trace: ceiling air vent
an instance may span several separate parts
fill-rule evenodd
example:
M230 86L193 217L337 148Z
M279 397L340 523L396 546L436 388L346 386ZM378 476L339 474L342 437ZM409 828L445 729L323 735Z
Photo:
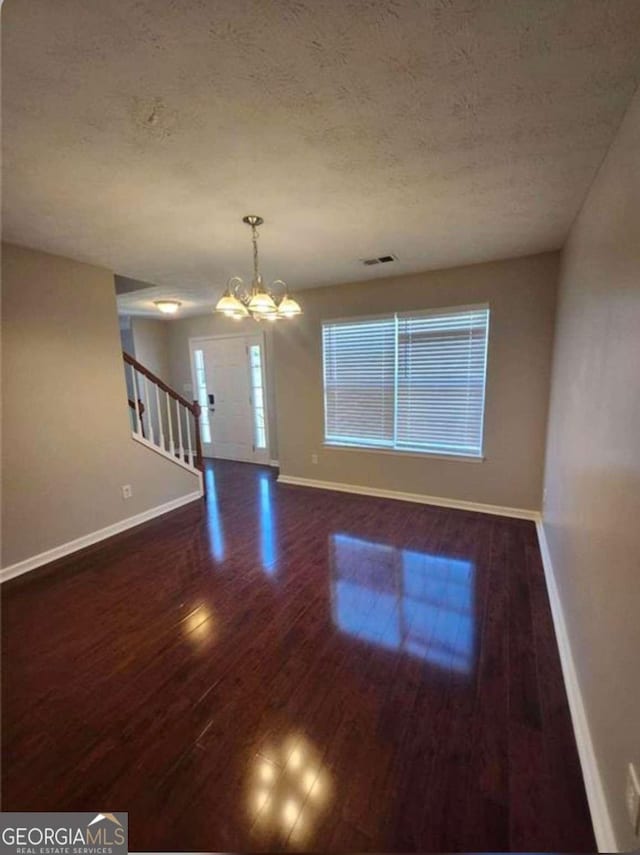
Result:
M397 260L397 257L393 255L385 255L383 256L366 259L362 259L362 263L366 266L389 263Z

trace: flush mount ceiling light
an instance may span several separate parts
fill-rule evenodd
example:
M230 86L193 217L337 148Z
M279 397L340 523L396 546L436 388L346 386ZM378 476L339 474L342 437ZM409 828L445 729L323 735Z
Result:
M259 272L258 255L258 228L264 221L262 217L255 215L243 216L243 222L249 225L252 231L253 257L253 278L251 290L247 289L242 278L237 275L231 278L223 295L216 305L215 310L235 320L251 317L258 321L263 320L274 321L283 318L290 319L302 313L302 309L296 300L289 296L285 281L278 279L273 281L270 287L266 287ZM274 291L279 293L278 297Z
M158 300L154 301L154 305L159 309L159 311L165 314L175 314L181 306L181 302L176 300Z

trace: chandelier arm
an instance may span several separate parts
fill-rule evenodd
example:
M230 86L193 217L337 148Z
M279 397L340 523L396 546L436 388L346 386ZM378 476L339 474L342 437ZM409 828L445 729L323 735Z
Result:
M281 279L275 279L271 284L269 288L269 292L272 296L276 297L274 290L279 292L279 299L283 299L288 296L288 287L285 281Z
M250 295L241 276L233 276L228 281L227 290L241 302L246 305L250 299Z

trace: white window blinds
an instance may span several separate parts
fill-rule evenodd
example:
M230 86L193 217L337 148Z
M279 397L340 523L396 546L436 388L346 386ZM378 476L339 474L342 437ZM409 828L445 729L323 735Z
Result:
M395 319L391 317L378 319L323 324L324 381L325 403L325 440L330 443L372 446L393 447L395 380Z
M323 323L325 403L325 439L327 443L476 457L482 455L483 426L489 310L485 305L421 313L401 314L372 319Z
M484 402L488 309L482 308L409 316L398 316L397 414L396 447L459 455L481 456L482 450L482 434Z

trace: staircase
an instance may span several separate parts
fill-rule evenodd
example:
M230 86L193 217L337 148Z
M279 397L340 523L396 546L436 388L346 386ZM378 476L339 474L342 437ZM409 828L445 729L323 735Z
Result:
M200 434L200 406L197 401L189 402L133 357L122 351L132 427L133 439L190 471L202 474L203 468Z

